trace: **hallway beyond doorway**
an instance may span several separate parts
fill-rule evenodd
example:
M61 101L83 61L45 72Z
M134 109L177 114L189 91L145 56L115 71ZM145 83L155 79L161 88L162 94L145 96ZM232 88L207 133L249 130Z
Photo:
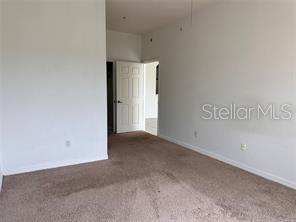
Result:
M146 118L145 121L145 131L153 135L157 136L157 123L158 119L156 118Z
M145 71L145 131L153 135L157 136L158 132L158 113L159 81L159 62L157 61L153 61L155 62L146 63L144 67Z

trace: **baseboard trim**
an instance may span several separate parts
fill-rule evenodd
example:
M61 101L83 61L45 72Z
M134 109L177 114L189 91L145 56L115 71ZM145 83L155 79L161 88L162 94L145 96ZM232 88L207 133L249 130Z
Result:
M70 160L66 161L54 162L42 164L33 165L29 166L25 166L20 168L15 169L7 170L4 171L4 175L6 176L19 174L32 172L49 169L74 165L88 163L94 162L102 160L106 160L108 159L108 155L104 155L104 156L97 158L92 158L81 160Z
M181 146L202 154L226 163L244 170L262 177L269 180L276 182L296 190L296 183L292 181L286 179L261 170L255 168L250 166L236 161L228 158L219 154L214 153L193 145L180 141L164 135L159 135L159 137L170 142L177 144Z

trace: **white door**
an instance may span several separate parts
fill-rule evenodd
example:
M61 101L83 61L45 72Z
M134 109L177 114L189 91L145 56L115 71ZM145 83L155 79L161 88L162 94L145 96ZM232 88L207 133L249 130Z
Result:
M116 99L117 107L117 133L128 132L140 130L143 130L144 120L144 65L140 63L122 62L116 62L116 89L117 101Z

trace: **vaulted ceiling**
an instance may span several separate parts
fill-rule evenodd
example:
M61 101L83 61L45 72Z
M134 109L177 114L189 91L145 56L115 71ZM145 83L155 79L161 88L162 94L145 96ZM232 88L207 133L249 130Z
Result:
M119 31L139 34L146 33L152 31L186 17L190 17L191 11L191 4L194 13L201 7L214 1L212 0L145 0L106 0L106 6L107 28L110 29Z

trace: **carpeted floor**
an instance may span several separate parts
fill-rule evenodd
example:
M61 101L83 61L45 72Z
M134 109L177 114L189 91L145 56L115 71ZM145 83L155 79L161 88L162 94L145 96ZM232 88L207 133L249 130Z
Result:
M205 222L210 221L296 221L296 191L266 180L236 168L186 149L148 134L139 132L117 135L112 135L109 140L109 160L19 175L6 177L3 191L0 195L0 222L41 222L80 221L84 222L97 221L197 221Z

